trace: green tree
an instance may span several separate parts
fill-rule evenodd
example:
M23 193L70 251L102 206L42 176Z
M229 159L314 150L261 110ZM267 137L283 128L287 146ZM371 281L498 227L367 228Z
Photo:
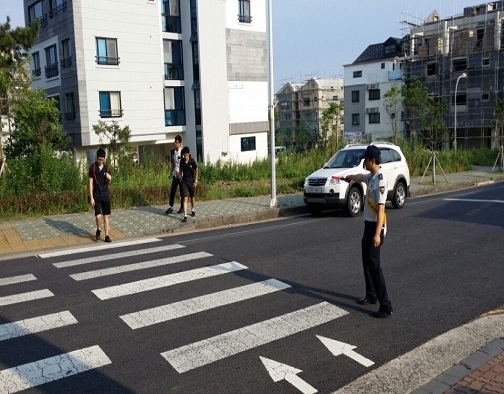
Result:
M131 131L128 125L122 127L115 121L108 123L100 120L97 125L93 125L92 127L94 131L99 138L101 148L107 148L109 157L111 159L114 166L123 168L127 168L131 166L133 162L134 148L130 145Z
M10 18L6 17L6 23L0 25L0 115L6 115L8 120L7 129L11 131L11 110L30 87L31 79L28 63L29 60L27 52L32 46L38 34L39 22L37 19L31 27L11 29ZM0 175L5 167L5 157L3 144L0 142ZM0 141L2 141L2 130L4 125L0 124Z
M322 121L321 125L322 133L322 140L326 145L328 141L335 141L337 147L342 138L340 130L340 122L341 112L344 106L340 103L332 102L328 105L330 106L322 112ZM336 147L331 147L333 151ZM334 137L329 139L330 136Z
M416 76L413 76L408 84L402 86L403 105L407 113L407 115L410 120L410 129L413 138L413 132L418 131L418 126L421 126L421 122L428 100L428 93L427 89Z
M397 139L398 119L399 119L402 107L402 102L401 91L398 87L394 85L384 95L384 108L389 120L391 127L392 137L392 141L394 144L397 143Z
M47 98L46 93L40 89L38 90L30 90L26 92L24 97L12 108L12 115L15 127L9 136L6 151L7 158L11 159L23 156L30 156L39 155L46 148L53 151L57 151L67 149L70 143L70 138L62 129L60 121L60 113L54 100Z
M449 108L445 100L438 101L433 97L428 97L424 113L421 119L421 123L426 143L432 152L440 148L443 137L447 132L447 128L443 121L444 114L445 116Z

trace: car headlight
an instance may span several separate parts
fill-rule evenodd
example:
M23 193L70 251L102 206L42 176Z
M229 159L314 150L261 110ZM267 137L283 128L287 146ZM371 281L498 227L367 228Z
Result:
M307 187L308 185L308 179L310 178L306 177L304 181L304 187Z
M337 185L341 183L342 183L342 181L341 177L337 176L332 176L329 181L330 185Z

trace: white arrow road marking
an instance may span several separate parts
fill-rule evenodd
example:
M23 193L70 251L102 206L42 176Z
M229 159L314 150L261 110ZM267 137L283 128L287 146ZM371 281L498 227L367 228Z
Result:
M172 286L177 284L210 277L246 269L249 269L245 266L234 261L213 266L190 270L173 274L142 280L95 290L91 290L99 299L104 300L129 295L151 290Z
M235 330L165 352L161 354L180 374L239 353L312 328L348 314L348 312L344 310L326 302L318 304Z
M293 367L286 364L283 364L273 360L259 356L264 365L266 369L272 378L274 382L277 382L285 379L300 391L305 394L311 394L319 392L313 387L303 380L296 375L302 372L302 370Z
M79 323L69 311L62 312L46 315L14 322L0 325L0 341L31 334Z
M222 306L264 295L292 287L291 286L275 279L270 279L264 281L234 288L186 300L120 316L121 319L133 329L137 329L159 323L201 312Z
M38 257L43 258L48 258L67 255L75 254L98 250L103 249L110 249L123 247L127 246L144 244L149 243L161 241L161 239L155 238L146 238L144 239L139 239L130 241L109 243L105 243L100 245L96 245L89 247L78 248L78 249L65 250L54 252L45 253L37 255Z
M55 296L48 288L43 290L33 291L29 292L12 295L8 296L0 297L0 306L3 306L18 303L29 301L37 299L45 298Z
M317 335L317 337L329 350L334 356L338 356L343 354L351 358L355 361L367 367L368 367L374 364L374 362L353 351L357 347L339 341Z
M97 345L44 359L12 368L0 371L0 393L12 393L17 392L70 376L106 365L111 364L111 361L98 345Z
M16 276L12 277L0 278L0 286L3 286L12 284L19 283L36 280L35 276L31 274L26 274L28 275L24 275Z
M112 275L139 270L156 267L178 263L212 256L211 254L204 252L197 252L189 254L160 259L142 262L125 265L114 267L91 271L70 275L69 276L75 280L78 281L86 280L100 277Z
M123 258L126 257L143 255L153 253L161 252L183 248L185 246L178 244L171 245L167 245L158 247L144 249L140 249L131 251L112 254L109 254L73 260L56 263L52 264L57 268L62 268L104 261Z

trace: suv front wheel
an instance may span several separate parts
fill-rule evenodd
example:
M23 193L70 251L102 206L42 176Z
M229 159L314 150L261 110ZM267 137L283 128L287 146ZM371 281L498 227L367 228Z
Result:
M347 213L352 217L358 216L360 212L362 207L362 195L360 191L357 187L353 186L355 187L351 187L347 197L346 206Z
M404 183L400 181L395 185L392 201L391 201L394 208L399 209L404 207L406 199L406 194L407 194L405 185Z

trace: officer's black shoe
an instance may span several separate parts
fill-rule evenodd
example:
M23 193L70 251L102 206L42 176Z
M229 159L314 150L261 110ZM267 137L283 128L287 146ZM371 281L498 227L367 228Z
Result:
M182 208L181 206L177 213L180 214L184 212L183 206Z
M371 316L377 318L387 318L391 316L393 312L391 311L393 310L379 310L377 311L372 313Z
M167 213L167 215L173 212L173 210L170 206L165 212L166 215Z
M375 298L374 300L367 297L365 297L365 298L357 300L356 303L361 305L376 304L377 300Z

